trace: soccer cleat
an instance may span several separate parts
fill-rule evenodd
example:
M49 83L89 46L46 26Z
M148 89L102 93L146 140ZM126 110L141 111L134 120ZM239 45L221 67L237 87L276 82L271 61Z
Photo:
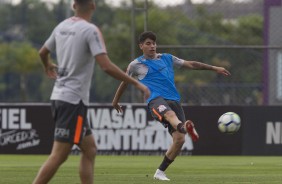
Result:
M199 136L195 128L194 124L191 120L187 120L185 123L185 127L187 132L190 136L193 141L197 141L199 138Z
M154 175L154 179L159 180L165 181L169 181L171 180L167 178L164 172L158 169L157 169Z

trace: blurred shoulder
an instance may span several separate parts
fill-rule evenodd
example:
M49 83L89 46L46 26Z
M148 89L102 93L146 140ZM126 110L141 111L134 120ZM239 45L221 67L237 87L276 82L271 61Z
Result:
M159 53L160 57L164 56L165 57L172 57L173 55L169 53Z
M137 66L135 65L142 64L136 59L135 59L129 63L129 66L133 67L131 66Z

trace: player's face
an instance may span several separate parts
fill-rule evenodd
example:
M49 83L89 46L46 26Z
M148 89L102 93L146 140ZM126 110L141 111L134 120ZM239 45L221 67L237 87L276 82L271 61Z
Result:
M156 42L148 38L143 42L144 43L139 44L140 49L144 52L143 53L146 57L153 58L155 57L156 53Z

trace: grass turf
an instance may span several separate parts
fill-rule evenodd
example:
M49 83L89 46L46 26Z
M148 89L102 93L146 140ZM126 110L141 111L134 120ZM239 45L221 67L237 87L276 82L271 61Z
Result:
M169 168L166 172L167 176L171 179L170 183L177 184L265 184L282 184L282 157L274 156L179 156ZM156 169L162 160L162 156L102 156L98 155L96 159L95 170L95 184L135 184L158 183L164 183L161 181L157 181L153 179L153 175ZM0 155L0 184L30 184L35 176L39 168L47 158L47 155ZM80 184L78 173L79 156L70 156L68 160L62 165L49 184Z

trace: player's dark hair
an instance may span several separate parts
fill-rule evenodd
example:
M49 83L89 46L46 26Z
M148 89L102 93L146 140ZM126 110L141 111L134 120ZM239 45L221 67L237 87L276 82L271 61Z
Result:
M156 41L157 38L155 33L151 31L146 31L142 33L141 33L139 37L139 43L143 43L145 40L149 38L150 39L154 41Z
M83 5L90 2L94 2L94 0L73 0L78 4Z

